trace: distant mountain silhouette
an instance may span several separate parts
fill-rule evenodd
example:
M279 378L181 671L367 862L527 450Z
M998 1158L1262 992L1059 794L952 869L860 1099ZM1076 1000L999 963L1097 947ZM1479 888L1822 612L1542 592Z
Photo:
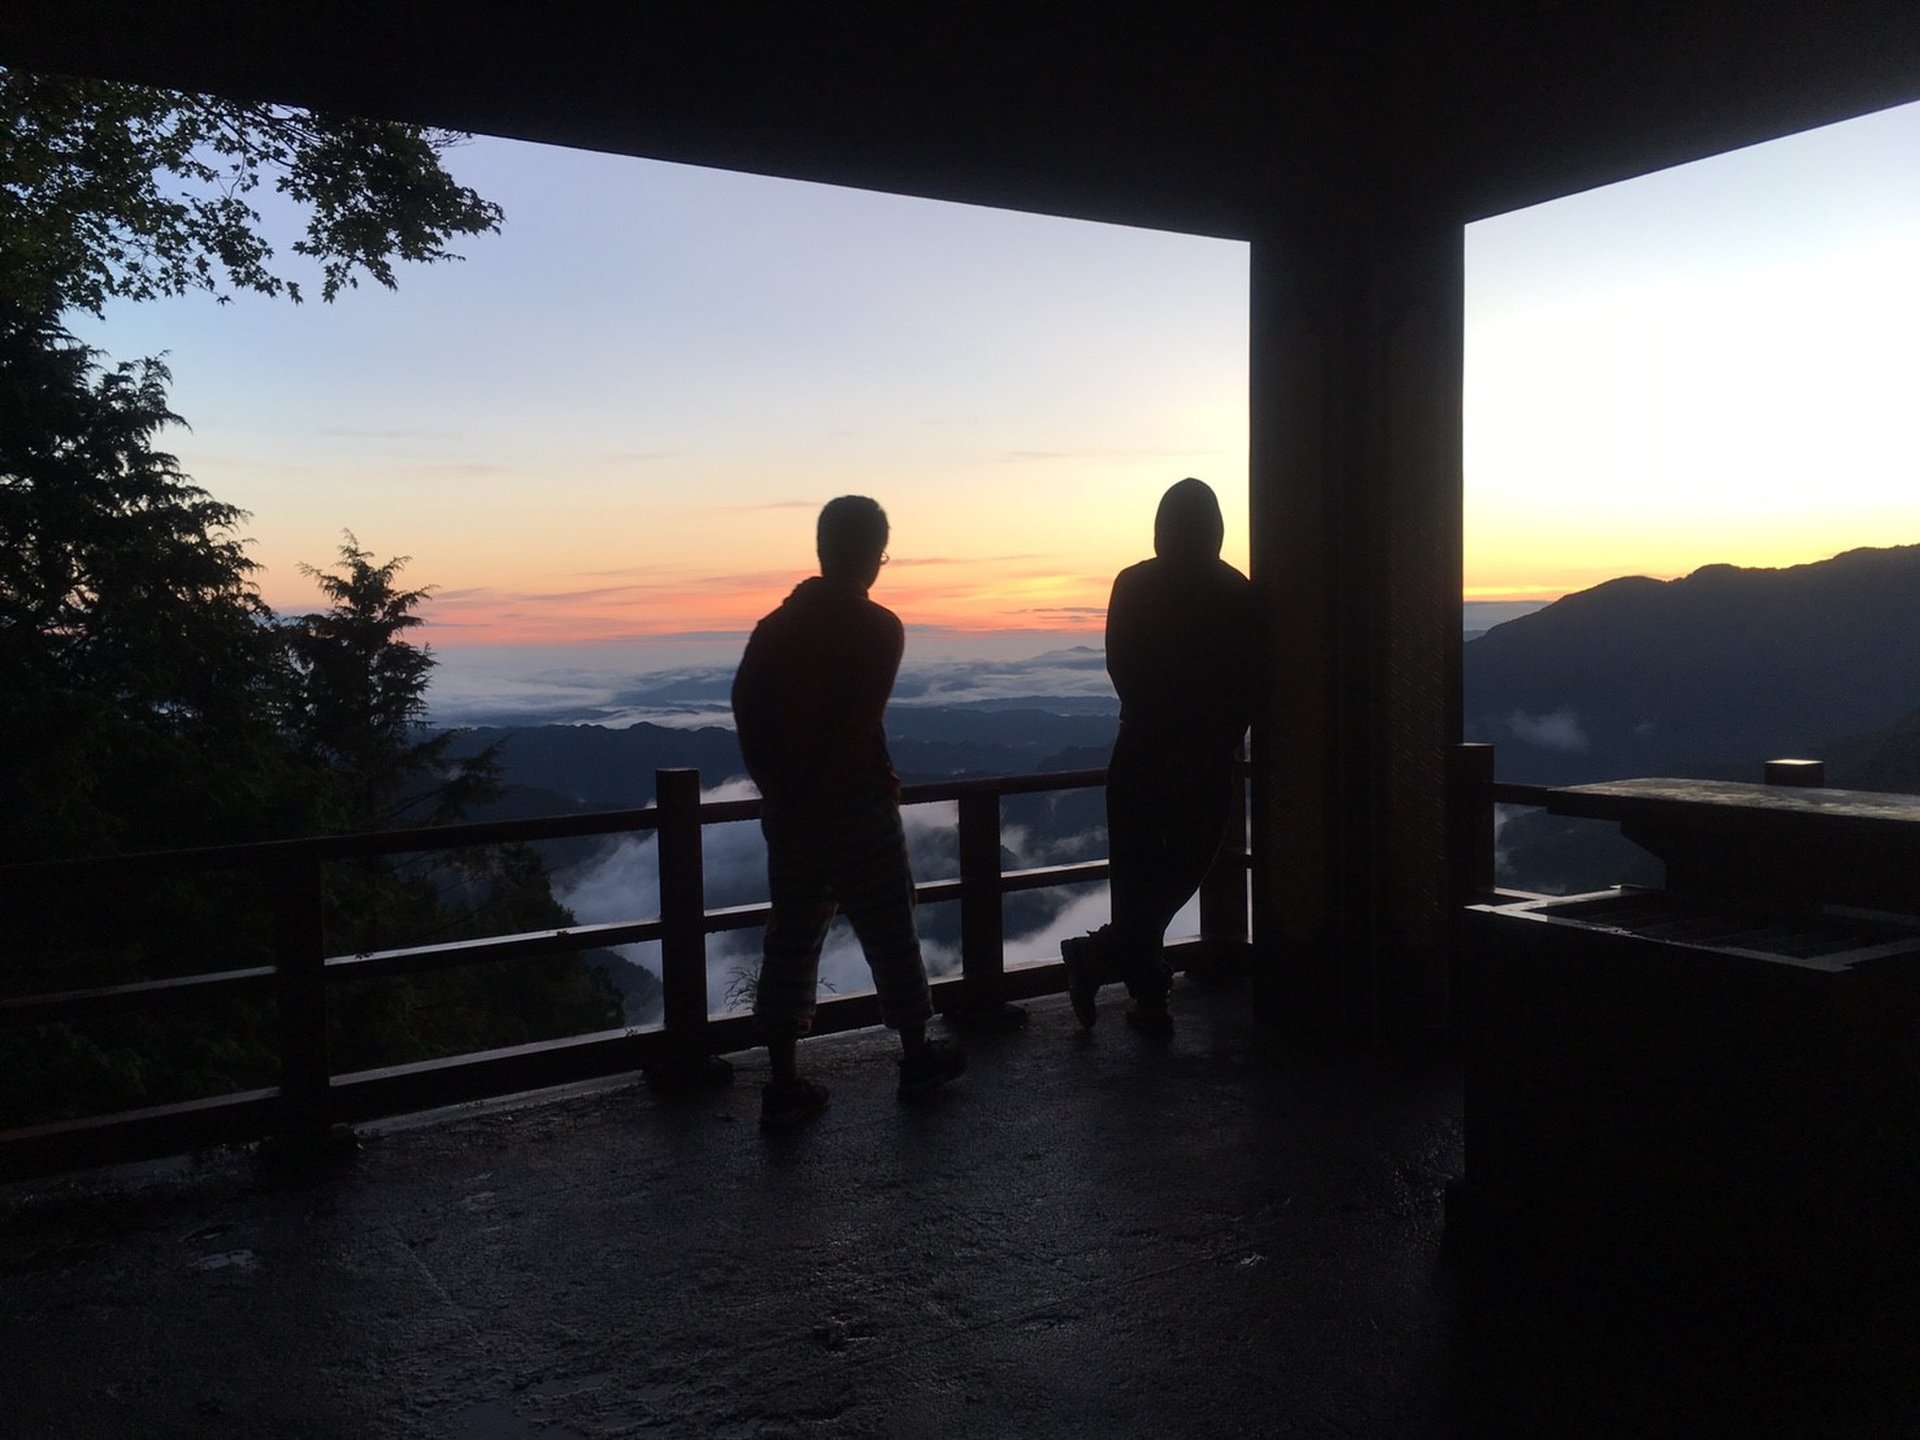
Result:
M1466 738L1495 744L1502 779L1559 784L1651 774L1758 779L1764 760L1791 755L1821 758L1859 751L1858 737L1883 735L1920 708L1920 545L1850 551L1829 560L1774 570L1711 564L1677 581L1621 578L1566 597L1539 611L1498 625L1463 647Z
M1864 737L1837 747L1827 758L1827 780L1830 785L1863 790L1920 793L1920 710L1916 710L1887 733Z
M655 769L690 766L700 770L703 785L712 786L745 773L734 731L716 727L674 728L642 723L616 729L588 724L482 727L458 733L449 750L452 758L464 757L504 738L499 765L509 790L496 805L475 810L478 818L503 818L644 806L653 803ZM1103 766L1118 722L1113 714L1059 714L1037 709L899 706L889 708L886 724L895 767L907 784L965 776L1028 773L1060 767L1056 758L1069 752L1088 768Z
M502 776L508 785L554 793L584 810L635 808L653 803L655 771L661 768L696 767L709 786L745 773L734 732L717 728L675 729L642 723L619 729L583 724L477 728L457 734L449 752L455 759L505 739L500 758Z

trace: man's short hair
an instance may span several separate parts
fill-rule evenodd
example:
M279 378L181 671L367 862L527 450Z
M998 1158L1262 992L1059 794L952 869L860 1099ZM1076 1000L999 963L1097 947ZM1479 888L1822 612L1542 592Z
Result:
M877 502L865 496L848 495L833 499L824 506L818 518L816 534L817 551L822 573L827 575L858 573L877 560L887 548L890 530L886 514Z

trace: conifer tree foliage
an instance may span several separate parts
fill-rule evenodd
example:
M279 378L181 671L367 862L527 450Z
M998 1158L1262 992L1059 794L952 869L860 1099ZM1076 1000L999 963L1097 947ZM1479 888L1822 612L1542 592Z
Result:
M432 587L402 588L397 581L408 557L393 557L379 564L348 531L335 569L301 566L331 604L282 627L295 677L296 701L289 713L288 738L315 779L312 830L328 833L354 833L456 823L499 794L497 745L451 763L445 756L455 732L435 732L427 723L426 694L434 661L430 650L405 638L423 621L418 611ZM378 857L334 869L328 888L328 931L335 949L363 951L472 934L474 914L487 908L500 876L511 874L541 899L526 930L573 923L554 902L539 855L522 847L492 847L397 863ZM523 852L510 865L493 852L507 849Z
M0 752L0 864L456 820L496 784L491 753L454 766L423 726L432 655L409 639L429 590L400 587L401 559L379 564L349 535L336 571L309 570L328 605L316 614L283 621L262 601L240 529L247 516L200 488L156 442L175 423L159 359L112 364L61 326L63 313L194 291L303 297L299 282L281 273L258 205L263 187L279 193L305 226L290 251L318 267L323 300L366 279L391 288L399 262L449 260L451 239L498 229L500 209L449 178L441 160L458 137L404 125L0 69ZM272 962L273 923L264 887L242 872L70 893L0 870L0 993L37 993ZM198 1017L130 1010L98 1024L0 1028L0 1128L274 1083L272 1006L238 999ZM350 988L331 1013L341 1069L618 1025L620 1001L603 971L574 955L530 965L478 967ZM326 878L329 949L337 952L572 924L534 850L498 846L417 865L334 866Z
M180 795L180 773L213 778L200 800L220 806L223 825L299 817L288 833L338 833L456 822L498 791L496 749L451 762L444 754L451 737L424 724L432 652L405 639L431 589L400 586L404 557L378 562L349 534L333 571L306 567L330 605L294 620L277 622L239 568L228 576L243 653L226 668L232 681L264 701L256 710L192 719L192 702L156 699L139 674L85 670L86 645L60 645L92 624L87 587L78 585L41 655L19 625L6 628L9 650L64 682L89 702L99 741L68 747L77 763L125 752L158 765L158 774L72 772L48 777L49 802L10 837L24 854L44 859L49 817L88 815L81 844L138 819L149 847L169 822L204 823L153 810L154 794ZM0 988L34 993L271 962L272 911L256 876L221 871L138 884L108 904L53 888L30 897L0 882ZM63 1024L0 1032L0 1128L274 1083L277 1033L267 1006L240 1000L216 1004L196 1018L135 1012L89 1027ZM345 1071L619 1027L624 1005L600 953L483 964L335 987L329 1015L334 1064ZM324 870L323 906L328 950L349 953L574 926L537 851L527 845L501 844L335 863ZM27 741L58 742L76 706L35 717L53 689L43 685L7 692L0 717ZM8 620L32 607L12 599L27 588L8 570ZM175 472L164 492L196 490ZM272 817L246 810L273 797Z
M451 178L442 161L461 136L398 123L313 113L263 103L0 68L0 657L11 694L0 698L0 739L21 762L0 786L0 861L288 834L324 818L297 814L284 742L289 655L257 593L237 527L246 517L194 485L153 441L169 423L166 366L154 359L113 366L75 342L58 318L75 309L101 314L109 301L208 292L223 300L238 290L302 299L300 282L281 273L257 201L273 191L304 227L289 249L319 269L323 300L367 278L392 288L399 262L453 259L450 241L499 229L501 209Z
M431 651L408 640L432 587L405 588L398 581L406 556L379 562L348 531L333 570L302 566L330 603L284 627L298 682L290 734L322 784L316 811L325 830L358 831L453 823L499 793L497 745L451 763L445 755L453 733L432 731L426 724L426 692L433 664ZM359 1068L617 1027L623 1004L600 959L575 955L531 961L499 962L339 988L332 1016L331 1051L342 1068ZM329 867L324 900L329 949L359 953L401 946L572 927L576 919L553 895L548 870L532 846L504 844L440 851L396 861L380 857Z
M261 835L287 797L273 794L281 760L278 733L291 675L236 530L244 514L199 488L154 441L179 419L168 409L166 367L154 359L111 366L46 317L0 304L0 674L0 743L11 761L0 784L0 860Z
M474 803L496 798L497 746L449 766L444 757L453 735L428 730L426 694L434 661L429 649L406 638L422 621L417 608L430 597L431 587L404 590L396 582L409 557L393 557L381 564L347 531L336 571L301 565L330 603L328 609L298 618L286 631L300 689L295 731L307 755L337 779L325 824L330 830L385 829L404 823L452 823Z

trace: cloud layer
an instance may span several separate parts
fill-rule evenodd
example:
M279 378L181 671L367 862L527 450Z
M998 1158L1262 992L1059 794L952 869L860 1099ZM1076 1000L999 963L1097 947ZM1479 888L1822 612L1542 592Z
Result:
M440 650L428 700L433 722L449 726L506 723L592 723L618 728L642 722L680 728L731 724L729 691L743 637L718 637L688 644L703 659L717 652L725 661L642 669L672 655L669 648L579 647L567 651L468 648ZM1020 658L911 658L903 665L892 700L895 705L921 707L1055 701L1055 708L1110 713L1118 708L1099 649L1074 645Z
M1568 753L1585 753L1590 747L1590 740L1572 709L1562 709L1536 717L1515 710L1507 719L1508 729L1522 742L1542 749Z
M650 835L623 838L591 862L560 878L556 893L582 924L649 919L659 913L657 841ZM1102 882L1029 893L1028 924L1011 927L1004 941L1007 965L1057 960L1062 939L1100 927L1110 917L1108 887ZM765 845L756 822L742 822L705 827L706 902L709 908L766 903ZM708 995L715 1012L749 1008L760 959L760 932L755 929L714 934L708 941ZM915 877L922 882L957 876L956 806L950 803L909 807L902 813ZM844 920L835 920L823 950L820 969L822 997L870 991L872 980L857 942ZM1039 841L1025 827L1009 826L1002 836L1014 869L1025 869L1085 853L1090 842L1104 852L1104 835ZM954 945L929 939L931 912L922 912L923 959L934 978L959 972L960 957ZM622 956L658 975L661 967L657 943L622 947ZM703 792L703 798L716 801L746 798L755 793L749 781L733 780ZM1170 941L1198 933L1197 899L1186 906L1168 930Z

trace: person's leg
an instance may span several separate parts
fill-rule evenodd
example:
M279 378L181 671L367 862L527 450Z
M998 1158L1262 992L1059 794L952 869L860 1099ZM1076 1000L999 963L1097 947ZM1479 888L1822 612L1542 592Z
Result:
M898 1032L902 1048L901 1087L903 1095L923 1094L963 1072L966 1054L956 1044L928 1039L925 1027L933 1012L928 981L917 934L913 881L898 809L890 798L882 797L847 814L847 845L834 869L834 894L859 940L872 973L884 1023Z
M842 839L831 863L832 893L860 941L878 996L883 1023L901 1033L904 1046L924 1043L924 1025L933 1013L928 982L917 933L913 882L898 808L888 797L880 797L843 813Z
M1164 783L1165 749L1135 729L1123 726L1116 740L1108 770L1106 798L1110 860L1111 925L1109 930L1106 961L1112 978L1124 980L1133 999L1165 995L1154 981L1165 923L1161 918L1162 812L1169 797Z
M1171 987L1171 970L1164 953L1165 930L1195 892L1218 853L1230 807L1231 758L1197 757L1172 750L1144 756L1136 751L1109 772L1109 805L1115 945L1131 997L1158 1020Z
M821 947L835 911L830 886L817 860L817 841L806 826L789 822L762 822L768 849L770 909L754 1006L770 1056L770 1090L793 1093L797 1084L797 1040L810 1029L816 1004L818 966ZM774 1101L763 1101L763 1112L772 1107Z
M1161 959L1165 961L1164 932L1200 888L1219 857L1224 844L1232 801L1232 787L1237 781L1230 753L1215 762L1197 763L1183 774L1183 802L1169 807L1164 820L1165 849L1162 869L1163 887L1158 899L1157 916L1162 939ZM1171 987L1171 965L1163 963L1164 985Z
M1170 795L1161 817L1161 851L1154 900L1160 935L1201 886L1221 850L1230 809L1233 778L1231 763L1210 759L1187 761L1170 772Z

